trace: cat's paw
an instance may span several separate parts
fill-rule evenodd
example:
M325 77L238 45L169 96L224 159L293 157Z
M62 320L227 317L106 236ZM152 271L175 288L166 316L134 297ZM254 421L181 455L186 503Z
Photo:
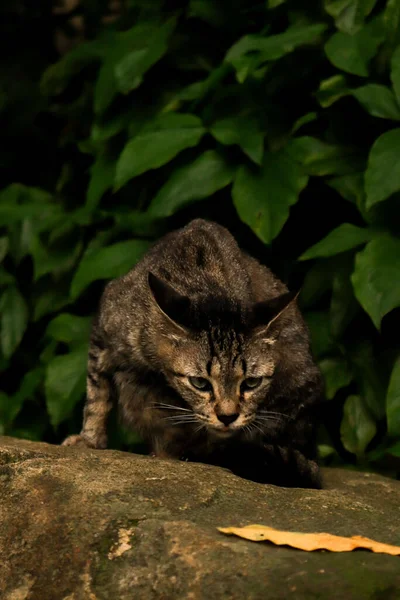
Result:
M294 452L294 458L296 465L298 474L301 479L301 486L308 487L306 488L322 489L322 478L320 469L318 463L314 460L306 458L300 451L296 450Z
M92 448L92 449L98 447L83 436L81 435L73 435L69 436L63 441L61 445L64 446L77 446L81 447Z

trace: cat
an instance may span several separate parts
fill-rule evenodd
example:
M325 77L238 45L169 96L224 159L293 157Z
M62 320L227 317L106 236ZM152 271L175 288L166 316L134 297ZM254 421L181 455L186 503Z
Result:
M222 466L242 477L256 481L286 486L318 488L322 485L316 450L316 411L323 397L322 376L312 357L308 329L296 305L296 298L270 270L242 251L229 231L218 224L196 218L183 228L166 235L152 247L130 272L106 285L92 331L88 358L87 393L82 432L65 439L63 445L83 445L93 448L107 448L106 424L115 397L123 423L139 433L150 445L154 456L204 462Z

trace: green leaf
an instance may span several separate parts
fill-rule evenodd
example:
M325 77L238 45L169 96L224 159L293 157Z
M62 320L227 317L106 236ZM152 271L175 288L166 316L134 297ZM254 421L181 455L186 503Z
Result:
M210 129L211 134L221 143L227 145L231 145L235 144L239 145L247 156L257 164L261 165L263 153L263 133L261 132L259 124L256 119L250 117L238 116L237 117L227 118L216 122Z
M47 68L42 77L40 84L42 93L47 96L58 95L63 91L74 77L86 67L93 63L100 62L108 50L106 39L102 37L96 40L80 44L75 48L69 51L61 60Z
M46 422L40 421L32 421L25 427L11 427L7 432L10 436L15 438L33 441L41 442L46 434L47 426Z
M327 399L329 400L333 399L337 392L351 383L353 379L352 373L346 361L342 358L327 358L319 362L319 366L323 375L325 383L325 394Z
M314 25L296 26L291 27L283 33L269 36L264 36L253 34L247 35L243 37L231 47L226 56L225 61L232 64L236 70L239 82L243 82L246 78L250 71L255 69L265 62L276 60L293 51L298 47L304 45L312 44L316 42L326 28L326 24L312 24Z
M102 197L107 190L112 188L114 182L116 170L116 163L107 152L100 152L91 168L91 174L86 197L85 208L90 212L96 209Z
M226 56L225 60L234 64L237 59L248 53L259 52L261 61L269 61L276 60L289 53L299 46L312 43L317 40L326 28L326 24L315 24L304 26L292 26L283 33L269 36L264 36L253 34L247 35L243 37L231 47Z
M320 85L316 95L317 100L323 108L329 107L335 102L349 93L349 87L345 76L339 74L331 77L320 82Z
M136 210L132 210L126 207L122 207L108 212L109 211L104 211L104 217L109 216L114 220L116 228L120 231L127 231L133 237L138 236L146 238L156 238L165 233L165 229L158 219L152 217L149 213Z
M40 204L42 209L48 203L52 202L52 195L42 189L24 185L19 183L13 183L0 191L0 206L7 205L11 206L14 204L33 204L35 205Z
M3 294L1 298L0 308L1 316L1 346L2 352L5 358L9 358L20 344L28 323L28 309L25 301L18 289L14 286L10 286Z
M226 18L222 5L217 4L214 0L190 0L188 11L188 17L196 17L216 27L220 27L224 25Z
M83 256L71 284L70 296L74 300L78 297L87 286L94 281L119 277L127 273L136 263L142 256L149 246L148 242L141 240L133 240L118 243L104 248L99 249Z
M99 71L94 90L94 109L95 115L99 117L104 114L113 101L118 92L114 71L116 59L114 53L110 53L106 60Z
M344 405L343 412L343 417L340 429L341 439L344 447L350 452L361 458L364 455L366 448L376 434L376 426L368 411L362 398L358 396L353 395L348 397Z
M318 444L318 456L323 460L331 456L337 455L337 453L334 447L330 445L326 444Z
M64 217L61 206L54 203L51 195L40 189L26 186L19 184L12 184L0 192L0 227L3 226L9 227L14 224L20 223L28 219L33 219L35 227L34 228L35 232L39 232L51 230L60 219Z
M360 165L360 158L356 149L337 145L329 144L311 136L303 136L292 140L288 146L288 150L295 159L303 165L304 169L309 175L320 176L345 174L357 170Z
M320 257L327 257L336 255L366 243L377 235L374 231L356 226L348 223L344 223L330 232L326 237L303 253L298 260L307 260Z
M103 248L115 239L115 230L108 228L108 229L102 230L97 233L91 238L89 242L84 253L84 257L87 257L92 254ZM106 214L106 218L110 215Z
M289 216L290 207L296 203L300 193L307 186L308 178L303 172L300 166L288 153L285 148L275 153L269 152L265 154L261 169L256 171L244 166L240 168L235 178L232 192L233 202L242 221L248 225L263 242L269 244L278 235Z
M9 366L10 362L10 359L6 359L0 352L0 373L1 373L7 370Z
M310 331L312 347L314 355L318 358L322 358L334 350L335 346L330 330L330 326L329 315L327 311L307 311L304 316Z
M369 63L376 53L378 48L385 38L385 33L382 24L380 20L376 19L353 35L339 31L333 35L325 44L325 52L330 62L336 67L348 73L360 76L367 77L369 73L368 68Z
M398 442L386 449L386 453L400 458L400 441Z
M9 237L9 253L15 263L19 264L23 258L31 253L32 240L35 235L33 231L34 227L32 221L37 225L37 219L24 219L21 223L15 224L8 229Z
M369 84L353 91L352 95L356 98L369 114L376 117L394 120L400 120L400 109L392 90L383 85L375 84Z
M388 0L382 18L385 30L385 37L386 45L391 49L395 48L400 42L400 5L398 0Z
M9 397L7 407L0 407L0 421L10 426L21 410L25 401L32 401L37 390L42 384L44 380L44 370L41 366L26 373L23 378L20 387L16 393Z
M44 348L40 354L39 356L39 360L41 364L47 365L55 356L58 346L58 342L54 341L56 340L51 340Z
M222 63L221 65L213 69L209 75L204 79L184 87L183 89L178 92L175 100L179 102L181 100L186 101L195 100L196 102L195 106L220 85L227 76L231 74L232 68L230 64L226 63Z
M12 402L10 397L4 392L0 391L0 435L5 435L5 426L9 425L10 419L9 414L12 410Z
M356 297L364 309L368 313L377 329L379 329L383 316L400 305L400 240L388 235L382 235L367 244L365 248L357 254L352 281Z
M350 202L354 203L359 209L361 213L364 202L364 173L354 173L340 176L331 179L326 182L329 186L336 190L341 196L343 198Z
M388 431L389 435L395 437L400 437L400 358L397 358L392 371L386 398L386 411Z
M39 320L44 316L51 313L57 312L68 303L68 299L65 293L58 285L49 287L49 285L46 281L46 288L35 298L33 320L35 322Z
M107 119L95 121L92 125L89 139L96 144L100 142L105 142L119 133L123 130L128 128L138 115L138 110L135 106L126 112L119 112L115 114L107 115Z
M115 66L115 78L119 91L125 94L138 87L141 83L144 75L154 64L158 62L166 52L168 48L169 40L176 26L176 19L172 18L155 30L153 34L147 39L145 47L139 48L127 53Z
M51 424L56 427L61 423L71 416L73 409L83 396L85 392L85 386L87 363L87 345L83 345L75 349L66 355L58 356L51 360L47 366L45 382L45 390L47 410L50 417Z
M145 129L140 132L131 140L127 144L123 150L116 167L115 188L119 189L131 179L149 170L157 168L167 163L183 150L197 145L205 131L199 118L192 115L171 113L160 116L154 124L154 129Z
M9 273L4 269L0 266L0 286L7 286L12 285L15 281L15 277Z
M381 135L374 143L370 151L367 169L365 175L366 203L367 208L386 199L394 193L400 191L400 155L399 151L400 139L400 127L389 131Z
M49 324L46 330L45 335L52 338L57 341L67 343L67 344L79 342L81 344L88 341L92 324L92 319L89 317L80 317L66 313L63 313L54 318Z
M216 151L210 150L198 157L193 163L176 170L151 202L149 209L149 214L153 217L161 218L170 216L185 206L197 200L209 197L219 190L225 187L231 183L234 175L234 169L231 165L227 163L223 156Z
M304 115L295 121L295 122L292 127L291 132L292 135L305 125L306 125L317 120L318 118L318 113L314 112L309 112Z
M101 115L108 109L118 92L127 93L140 85L144 74L164 55L168 48L168 42L176 24L176 19L172 18L158 27L150 21L140 23L127 31L115 33L110 35L111 45L106 54L106 58L99 72L94 91L94 109L96 115Z
M9 242L8 237L4 236L2 237L0 237L0 262L1 264L7 254L9 246Z
M125 57L136 51L141 51L143 56L145 55L149 42L153 37L158 29L152 22L142 22L126 31L110 33L108 39L109 47L106 48L105 59L100 69L94 91L94 110L96 115L102 115L107 109L118 93L118 88L116 76L116 68ZM132 80L133 74L131 69L130 74Z
M368 213L365 206L366 196L365 198L364 181L364 172L359 172L340 176L330 179L326 182L328 186L336 190L341 196L343 198L356 205L361 215L366 223L373 223L374 221Z
M53 249L46 248L38 236L34 235L30 245L30 249L34 264L34 281L36 281L48 273L52 273L57 275L68 271L74 266L82 250L82 243L79 239L76 244L66 245L63 248Z
M370 14L378 0L327 0L325 3L325 8L328 13L335 18L335 23L338 29L346 33L352 34L358 31L364 22L365 18Z
M353 258L343 257L344 260L337 266L332 281L332 292L330 308L330 327L332 335L335 339L339 339L344 333L347 327L354 317L358 310L359 306L355 298L350 276L354 267L353 262Z
M382 370L378 362L379 356L377 356L370 341L363 339L361 341L353 342L349 340L344 346L344 350L347 358L351 365L352 371L354 374L360 394L364 399L370 413L377 420L382 419L385 415L386 380L382 374Z
M308 308L316 304L325 293L332 288L332 272L333 270L332 259L326 259L315 262L307 272L302 285L299 300L300 306L303 308Z
M394 52L392 56L391 63L391 74L390 74L393 87L397 100L400 104L400 44ZM400 19L400 3L399 5L399 21ZM399 32L400 30L400 23L399 25Z

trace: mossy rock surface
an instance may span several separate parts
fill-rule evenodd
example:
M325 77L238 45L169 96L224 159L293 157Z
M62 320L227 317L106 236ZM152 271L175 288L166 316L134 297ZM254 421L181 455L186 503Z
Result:
M322 491L278 488L245 481L224 470L204 465L162 460L112 451L90 451L29 442L3 437L0 441L0 600L215 600L224 599L285 600L289 599L396 600L400 599L400 558L360 551L350 553L306 552L225 536L217 531L218 526L239 526L256 523L298 531L324 531L342 535L361 535L400 546L400 483L377 475L340 470L324 470L326 488Z

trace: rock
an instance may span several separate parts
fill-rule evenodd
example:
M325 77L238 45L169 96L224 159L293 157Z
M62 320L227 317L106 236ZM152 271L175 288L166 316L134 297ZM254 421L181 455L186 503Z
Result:
M217 527L257 523L298 531L325 531L341 535L364 535L387 543L400 545L399 509L400 505L400 483L377 475L336 469L324 471L326 490L285 489L242 480L217 467L151 458L114 451L100 451L54 446L2 437L0 441L0 478L2 493L0 508L0 598L6 600L126 600L222 599L271 600L287 599L394 600L400 598L400 558L361 551L350 553L306 552L228 537L217 531Z

